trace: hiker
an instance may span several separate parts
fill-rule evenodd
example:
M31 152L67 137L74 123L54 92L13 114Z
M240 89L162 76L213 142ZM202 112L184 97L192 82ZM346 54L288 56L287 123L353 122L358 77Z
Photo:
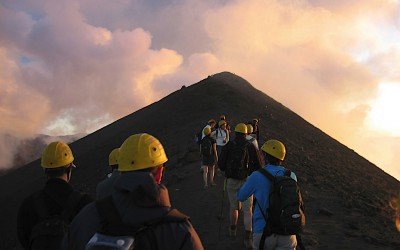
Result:
M216 130L212 132L211 137L216 139L217 151L219 157L220 154L223 146L224 146L228 143L229 139L229 133L227 129L226 128L226 123L224 120L220 120L218 124L219 125L217 129Z
M60 141L56 141L47 145L42 154L41 161L41 165L47 178L44 188L36 192L24 199L18 211L17 224L17 232L19 240L24 249L59 249L60 244L68 225L79 211L85 206L93 200L87 195L75 191L69 183L72 173L72 169L76 167L73 163L74 159L71 149L68 145Z
M253 126L250 124L245 125L247 126L247 133L246 138L249 142L253 144L256 149L259 150L259 147L257 139L252 135L253 131Z
M118 164L119 148L115 148L117 149L113 149L109 155L109 166L112 172L108 174L106 179L97 184L96 191L96 199L99 200L108 196L111 195L112 188L113 184L120 173L118 170Z
M253 222L253 250L264 249L280 249L295 250L297 244L295 235L285 235L277 229L278 227L272 224L272 221L277 218L281 218L282 209L279 206L277 214L272 213L273 207L272 203L277 204L271 200L271 187L272 183L269 178L279 178L276 176L282 176L286 175L288 179L293 179L295 184L297 182L297 178L295 174L281 166L286 154L285 146L279 140L270 140L263 144L261 149L264 153L265 158L267 162L266 166L259 170L252 173L237 194L238 201L244 201L253 195L255 196L256 201ZM292 216L290 213L290 218L286 221L292 221L296 218L301 218L302 212L296 216ZM297 198L297 191L295 190L294 204L296 205ZM285 207L284 201L280 202L280 204ZM300 204L302 207L301 195L300 197ZM268 177L264 176L266 171ZM285 188L284 191L289 190ZM299 210L298 205L297 206L297 210ZM289 226L284 228L290 228Z
M253 129L252 135L253 134L254 134L254 138L255 137L257 141L260 141L259 128L259 119L255 118L254 117L252 125Z
M215 170L215 166L218 160L216 144L216 142L211 136L211 128L207 127L205 127L203 132L205 135L201 142L201 149L202 165L203 171L204 189L208 189L208 174L209 172L210 179L210 183L211 187L216 185L214 181Z
M62 245L63 249L103 249L133 249L132 242L136 249L203 249L202 244L188 217L172 207L170 201L167 188L160 184L163 176L164 163L168 160L162 145L156 138L146 133L132 135L127 138L121 146L118 159L118 169L121 173L113 184L112 195L90 204L83 209L71 223L69 233L64 238Z
M226 125L225 124L226 130L228 131L228 135L231 131L230 126L226 119L226 116L225 115L221 115L220 117L220 121L225 121Z
M240 208L243 204L244 223L245 231L245 237L244 241L246 248L252 248L252 197L250 196L240 202L237 199L237 192L246 180L247 177L254 171L262 167L258 151L254 146L246 140L247 127L244 123L240 123L235 128L235 136L234 140L229 141L227 145L222 148L221 156L218 163L218 167L223 171L225 171L225 176L227 179L227 190L230 207L230 220L229 235L236 238L237 224Z
M204 130L206 128L210 128L212 132L213 131L216 125L216 121L214 119L210 119L207 124L203 129L203 130L198 133L197 137L197 141L200 146L201 149L201 140L205 137ZM202 163L200 169L201 173L203 173L204 172L203 165Z

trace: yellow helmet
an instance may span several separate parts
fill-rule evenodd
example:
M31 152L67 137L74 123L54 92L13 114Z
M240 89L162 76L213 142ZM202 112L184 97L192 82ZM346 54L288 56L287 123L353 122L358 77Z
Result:
M247 127L244 123L240 123L238 124L237 124L235 128L235 132L244 133L242 134L247 134Z
M109 155L109 166L116 165L118 164L119 148L115 148L117 149L112 150L110 154Z
M211 128L209 127L205 127L203 130L204 135L206 135L206 136L210 134L211 134Z
M162 145L156 138L151 135L144 133L140 134L134 134L127 138L121 146L119 151L118 164L118 170L122 172L127 171L132 171L144 169L154 167L162 164L168 161L166 154Z
M74 158L71 150L69 146L65 143L61 141L55 141L57 142L53 142L46 146L46 147L42 153L41 161L41 165L43 168L50 169L61 167L65 166L73 162Z
M250 134L253 132L253 126L250 124L245 125L247 126L247 133Z
M224 125L225 123L226 125L226 121L222 120L220 120L218 124L220 126Z
M283 161L285 157L286 154L286 150L284 145L282 142L272 139L274 140L269 140L262 145L261 150L262 150L268 154L278 159Z

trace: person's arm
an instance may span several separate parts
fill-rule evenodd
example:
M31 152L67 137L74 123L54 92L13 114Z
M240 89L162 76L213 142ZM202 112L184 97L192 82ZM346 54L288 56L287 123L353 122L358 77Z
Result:
M216 163L218 162L218 156L216 143L213 143L214 158Z
M237 194L237 199L242 202L246 200L252 195L254 194L255 188L255 182L257 175L254 173L250 175L247 180L238 191Z
M229 134L229 130L227 129L225 129L226 135L226 143L229 142L230 139Z

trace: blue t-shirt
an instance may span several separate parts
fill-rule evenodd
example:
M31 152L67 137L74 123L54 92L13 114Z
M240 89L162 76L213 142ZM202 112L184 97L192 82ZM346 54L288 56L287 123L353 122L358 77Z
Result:
M260 210L259 204L263 210L264 216L269 205L269 196L271 184L270 180L266 178L263 174L255 170L248 178L247 180L239 190L237 194L238 201L245 201L249 197L254 194L257 201L254 205L255 207L253 217L253 233L262 233L264 228L266 224L265 220ZM283 176L285 172L285 168L281 166L277 166L268 164L263 168L274 176ZM297 181L296 175L292 171L291 177Z

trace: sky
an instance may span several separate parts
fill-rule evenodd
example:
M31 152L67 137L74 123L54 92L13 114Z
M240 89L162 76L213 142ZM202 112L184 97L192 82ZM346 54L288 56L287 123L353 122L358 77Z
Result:
M0 155L0 167L8 167L15 149L6 141L9 134L26 139L40 133L56 135L92 132L157 100L185 85L189 85L217 72L230 71L246 79L256 87L294 111L310 122L400 180L400 42L400 2L396 0L308 0L254 0L238 1L230 0L208 1L186 0L57 0L0 0Z

